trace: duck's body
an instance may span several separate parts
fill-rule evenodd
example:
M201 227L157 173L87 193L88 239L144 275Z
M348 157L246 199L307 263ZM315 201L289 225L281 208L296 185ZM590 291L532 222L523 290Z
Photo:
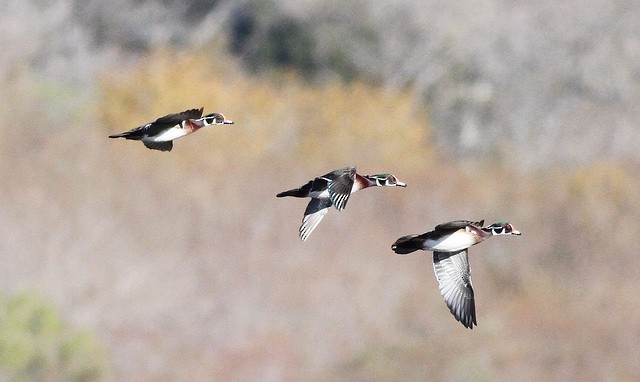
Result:
M405 183L398 181L394 175L390 174L362 175L356 174L356 167L345 167L315 178L299 188L281 192L275 196L280 197L291 196L301 198L308 197L312 198L307 206L299 232L300 238L305 241L328 212L329 208L333 206L338 210L344 210L351 194L365 188L377 186L395 186L406 187Z
M468 248L486 239L490 234L482 230L483 221L475 222L463 220L459 220L437 225L434 230L423 234L406 236L397 240L393 248L396 253L407 254L419 250L453 252Z
M474 294L471 278L468 257L468 248L494 235L521 235L508 223L495 223L486 227L482 227L484 221L475 222L462 220L437 225L434 230L420 235L410 235L399 238L392 246L392 250L400 254L406 254L419 250L433 251L433 264L440 291L452 314L466 327L472 329L473 325L477 325Z
M215 113L207 114L202 118L203 108L188 110L180 113L170 114L160 118L153 122L143 125L122 133L111 135L108 138L124 138L130 140L141 140L147 148L162 151L171 151L173 144L173 140L193 133L203 127L211 125L233 124L233 121L228 120L220 113Z

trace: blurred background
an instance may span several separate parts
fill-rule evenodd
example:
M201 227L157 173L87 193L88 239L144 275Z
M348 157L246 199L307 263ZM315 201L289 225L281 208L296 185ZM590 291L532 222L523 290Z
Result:
M640 216L640 5L634 0L509 1L475 0L465 2L332 0L189 1L171 0L6 0L0 3L0 115L3 121L0 131L0 380L92 381L101 380L335 381L482 380L587 380L634 381L640 379L640 269L638 223ZM471 332L453 319L440 295L428 252L398 257L389 247L398 236L431 230L436 224L456 219L509 221L524 235L491 239L470 251L479 325ZM305 244L296 235L307 200L275 198L275 194L348 164L365 174L392 172L409 187L366 190L356 195L342 213L332 210ZM177 142L170 154L146 149L141 143L106 138L164 115L196 107L224 113L235 125L206 129Z

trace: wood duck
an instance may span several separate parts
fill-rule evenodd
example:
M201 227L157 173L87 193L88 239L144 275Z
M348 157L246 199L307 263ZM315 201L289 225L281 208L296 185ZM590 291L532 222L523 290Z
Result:
M351 194L365 188L378 186L395 187L406 187L406 184L398 180L394 175L390 174L360 175L356 173L356 167L345 167L315 178L299 188L293 189L279 193L277 197L291 196L301 198L308 197L312 198L307 207L299 231L300 238L305 241L321 221L328 211L329 207L333 206L340 211L345 208Z
M190 134L205 126L214 125L233 124L234 122L226 119L222 113L215 113L207 114L202 118L203 108L187 110L180 113L170 114L160 118L153 122L140 126L128 131L118 134L110 135L109 138L124 138L130 140L141 140L146 147L150 149L164 151L171 151L173 146L173 140Z
M399 254L406 254L419 250L433 251L433 263L435 274L439 284L440 292L451 312L466 328L473 329L473 324L477 326L474 295L468 259L468 248L492 236L501 235L521 235L511 224L504 222L495 223L483 228L484 220L477 222L458 220L435 226L435 230L422 234L405 236L398 239L392 246L392 250Z

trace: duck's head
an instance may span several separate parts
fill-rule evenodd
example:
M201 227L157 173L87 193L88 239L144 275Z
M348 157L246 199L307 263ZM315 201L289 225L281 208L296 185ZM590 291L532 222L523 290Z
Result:
M504 222L497 222L483 228L484 231L490 232L494 235L521 235L521 233L513 227L510 223Z
M400 181L392 174L377 174L373 175L368 175L365 177L374 182L376 186L399 187L407 187L406 183Z
M234 122L230 120L225 119L224 115L221 113L212 113L205 115L202 119L202 120L205 126L210 125L235 124L234 123Z

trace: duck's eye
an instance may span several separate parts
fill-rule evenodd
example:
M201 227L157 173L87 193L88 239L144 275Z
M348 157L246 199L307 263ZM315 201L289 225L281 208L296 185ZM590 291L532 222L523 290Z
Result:
M224 122L224 118L221 114L217 114L215 117L215 122L219 124L225 123Z

